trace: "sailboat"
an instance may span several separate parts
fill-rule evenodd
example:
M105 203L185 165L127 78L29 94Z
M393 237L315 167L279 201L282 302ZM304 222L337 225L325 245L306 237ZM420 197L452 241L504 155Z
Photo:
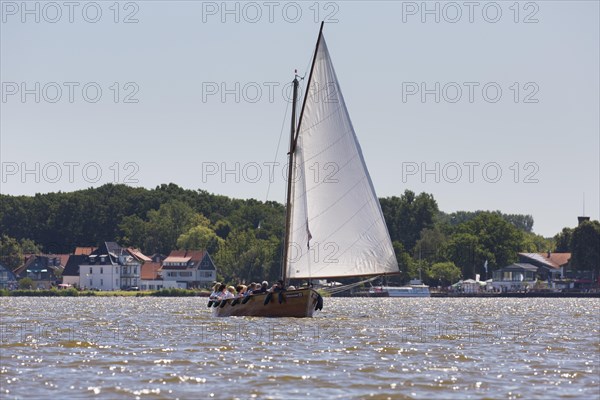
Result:
M293 99L290 144L288 156L288 175L286 203L286 223L282 269L282 279L286 285L291 280L309 281L313 279L363 277L370 277L398 273L399 269L387 227L353 127L340 88L323 34L323 22L319 32L300 115L296 124L296 104L299 82L297 74L293 81ZM309 286L277 293L253 295L245 303L231 299L213 303L212 310L214 316L312 317L315 311L323 307L323 298Z

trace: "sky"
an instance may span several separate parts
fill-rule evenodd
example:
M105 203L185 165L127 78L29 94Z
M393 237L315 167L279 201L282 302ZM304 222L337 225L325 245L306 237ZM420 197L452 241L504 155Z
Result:
M306 79L321 19L325 21L324 34L352 121L378 197L399 196L406 190L432 193L442 211L498 210L534 216L534 231L547 237L576 224L579 214L598 219L600 200L599 1L471 2L377 2L355 1L325 2L249 2L153 1L39 2L1 1L0 52L0 194L20 195L77 190L113 182L149 188L171 182L181 186L239 198L284 201L286 152L289 140L291 82L296 68Z

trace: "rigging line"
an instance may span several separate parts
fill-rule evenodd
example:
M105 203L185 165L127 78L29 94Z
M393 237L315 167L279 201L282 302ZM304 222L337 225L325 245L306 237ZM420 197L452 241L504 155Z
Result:
M286 100L286 108L284 116L276 150L273 162L276 163L278 153L279 153L281 141L287 118L287 114L290 107L290 103L292 103L293 99ZM305 71L304 75L300 79L300 93L302 93L303 87L303 83L311 63L312 57L309 57ZM265 198L265 202L268 200L271 186L271 180L269 180L267 191Z
M287 118L288 111L290 106L290 102L286 101L287 104L286 107L282 124L275 154L272 165L275 165L280 148L280 146ZM266 195L265 200L265 204L268 200L272 181L270 178L269 181Z
M307 93L309 89L307 85L306 92L305 94L304 91L304 84L306 75L308 74L311 63L313 57L311 53L308 59L304 74L300 79L299 91L300 97L299 99L303 99L304 97ZM299 132L297 132L298 136Z
M370 282L380 277L382 275L378 275L361 281L349 284L335 287L330 287L323 288L324 291L330 294L334 294L342 292L353 288L365 283Z

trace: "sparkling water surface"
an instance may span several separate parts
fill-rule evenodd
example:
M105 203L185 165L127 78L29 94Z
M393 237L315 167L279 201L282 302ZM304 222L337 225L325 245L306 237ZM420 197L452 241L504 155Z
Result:
M372 298L326 298L324 311L312 319L212 318L204 298L58 298L0 297L1 311L0 338L0 399L7 399L100 399L295 398L452 399L561 398L600 399L600 299L430 298L426 299Z

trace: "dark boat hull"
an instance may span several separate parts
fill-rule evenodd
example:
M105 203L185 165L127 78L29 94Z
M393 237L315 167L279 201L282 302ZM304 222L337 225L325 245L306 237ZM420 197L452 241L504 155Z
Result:
M279 293L273 293L269 302L264 305L267 294L264 293L251 296L247 303L243 304L239 301L232 307L232 302L236 299L227 299L223 305L220 304L216 307L212 307L213 316L219 317L240 316L271 317L312 317L318 302L319 295L314 289L298 289L283 292L282 303L279 302Z

